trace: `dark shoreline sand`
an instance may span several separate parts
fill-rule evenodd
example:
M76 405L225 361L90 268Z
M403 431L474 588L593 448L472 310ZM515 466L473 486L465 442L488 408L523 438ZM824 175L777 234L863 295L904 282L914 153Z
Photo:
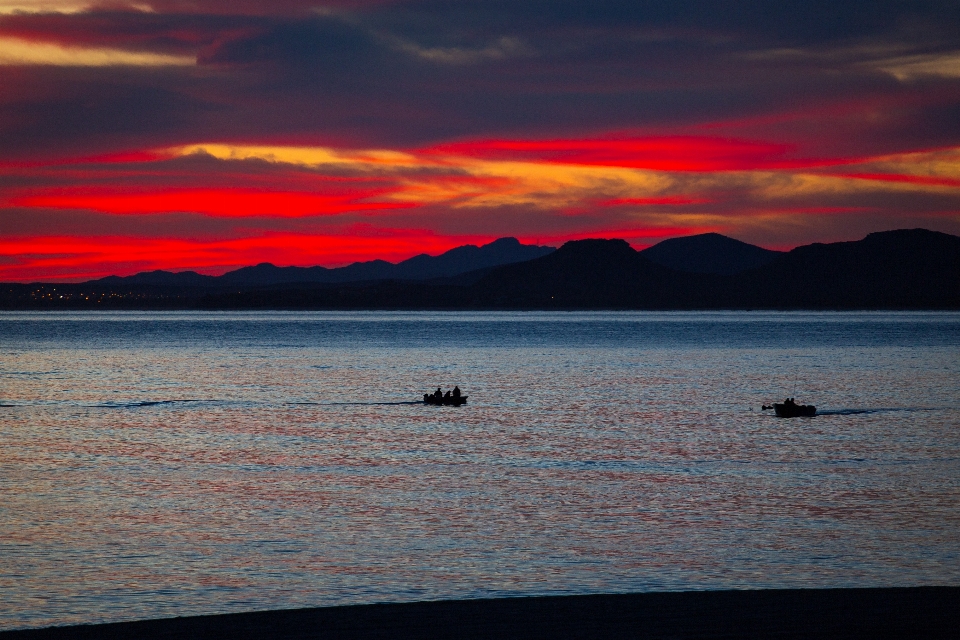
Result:
M207 639L256 640L324 638L552 638L953 638L960 637L960 587L917 587L913 588L716 591L514 598L363 605L256 612L0 632L0 639Z

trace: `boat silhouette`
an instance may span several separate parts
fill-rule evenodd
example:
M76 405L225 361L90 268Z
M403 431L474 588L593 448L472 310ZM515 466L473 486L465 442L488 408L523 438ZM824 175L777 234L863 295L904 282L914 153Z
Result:
M788 398L782 403L774 403L773 406L776 416L780 418L807 417L812 417L816 415L816 407L813 405L800 405L796 404L793 398Z
M426 404L441 406L458 406L466 404L468 396L446 396L440 397L430 394L424 394L423 401Z

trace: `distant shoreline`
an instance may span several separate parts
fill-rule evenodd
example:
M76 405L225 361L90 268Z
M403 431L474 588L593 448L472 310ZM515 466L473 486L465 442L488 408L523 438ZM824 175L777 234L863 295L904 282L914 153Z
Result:
M234 280L190 274L150 273L125 279L113 278L76 284L52 283L0 283L0 309L265 310L745 310L931 310L960 309L960 237L918 229L875 233L858 242L803 246L783 254L768 252L758 264L733 261L736 252L717 252L709 266L697 265L691 256L662 255L657 263L647 257L654 248L637 253L623 240L574 240L541 257L462 272L417 272L412 280L399 272L346 282L320 282L309 278L329 277L329 273L261 266L235 272ZM695 238L686 240L693 258L698 255Z
M573 306L537 307L481 307L453 306L441 307L419 306L283 306L175 306L121 306L57 305L43 306L0 306L0 313L118 313L265 313L446 313L603 313L832 313L960 313L960 304L949 306L870 306L846 307L838 306L810 307L721 306L711 307L577 307Z
M463 638L879 638L892 637L952 638L960 627L960 587L909 587L903 588L829 589L673 592L532 597L361 605L255 612L23 630L0 632L0 640L44 640L190 638L270 640L325 638Z

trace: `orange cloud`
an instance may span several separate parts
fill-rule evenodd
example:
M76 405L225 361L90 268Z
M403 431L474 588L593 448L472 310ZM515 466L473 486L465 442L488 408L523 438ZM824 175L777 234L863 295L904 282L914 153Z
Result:
M197 63L194 56L168 54L145 51L132 51L103 47L68 46L51 42L40 42L14 37L0 36L0 66L30 66L91 67L117 66L156 67L183 66L193 66Z
M885 182L893 182L910 183L918 185L943 186L952 187L960 187L960 179L904 174L851 173L839 174L839 177Z

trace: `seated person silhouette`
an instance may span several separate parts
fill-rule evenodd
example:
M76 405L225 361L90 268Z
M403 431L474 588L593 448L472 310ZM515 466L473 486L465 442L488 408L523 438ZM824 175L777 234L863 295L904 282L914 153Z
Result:
M453 398L458 399L461 397L461 392L458 386L455 386L452 393Z

